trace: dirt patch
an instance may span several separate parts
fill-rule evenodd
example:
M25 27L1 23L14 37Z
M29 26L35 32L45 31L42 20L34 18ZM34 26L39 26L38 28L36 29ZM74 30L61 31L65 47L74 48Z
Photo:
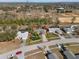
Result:
M0 54L11 51L12 50L17 49L20 45L20 41L18 40L12 40L14 41L4 42L0 42Z

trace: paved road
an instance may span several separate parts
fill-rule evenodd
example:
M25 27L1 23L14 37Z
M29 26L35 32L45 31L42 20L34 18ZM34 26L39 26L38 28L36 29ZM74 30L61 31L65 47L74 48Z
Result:
M42 52L43 51L40 51L33 53L26 56L24 57L28 58L26 57L37 55L37 54ZM71 46L79 46L79 44L71 44L73 45L68 45ZM53 48L51 48L51 50L54 49L59 48L57 47ZM79 57L79 55L76 56ZM65 47L67 47L66 45Z
M37 46L48 45L46 46L55 45L59 43L79 43L79 38L73 38L71 39L63 39L55 40L48 42L46 42L34 45L26 46L24 46L15 50L11 51L7 53L2 54L0 55L0 59L7 59L9 55L10 57L12 53L14 56L17 51L22 51L23 53L33 50L38 49Z

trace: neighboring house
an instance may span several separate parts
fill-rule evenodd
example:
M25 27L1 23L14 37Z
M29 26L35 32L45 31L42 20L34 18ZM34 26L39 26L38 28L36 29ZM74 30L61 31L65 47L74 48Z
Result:
M59 28L49 28L49 33L54 33L55 35L57 31L58 34L63 34L62 30Z
M72 25L72 26L64 28L65 31L69 34L69 33L73 33L77 27L77 25Z
M39 34L46 34L46 30L44 29L38 29L35 31Z
M24 40L28 39L28 36L29 32L25 31L18 31L17 34L17 38L20 39Z
M41 38L43 42L47 42L48 41L46 37L46 30L44 29L39 29L35 31L39 34L40 34Z
M78 27L78 25L72 25L71 27L72 31L76 31L76 30Z

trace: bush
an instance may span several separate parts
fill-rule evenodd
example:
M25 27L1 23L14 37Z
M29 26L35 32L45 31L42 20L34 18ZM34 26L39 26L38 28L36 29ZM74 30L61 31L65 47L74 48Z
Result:
M29 39L35 40L39 40L40 38L39 34L37 32L33 32L32 35L33 36Z
M56 37L58 36L52 33L47 33L46 36L48 38Z
M17 28L17 25L11 25L11 29L14 30L18 29Z
M0 24L5 25L3 24L10 25L14 24L21 25L27 25L34 24L39 25L48 24L53 21L43 18L44 19L37 18L35 19L18 19L20 20L16 19L0 19Z
M14 32L8 32L0 33L0 42L9 41L10 41L15 38L16 34L16 32L12 31Z

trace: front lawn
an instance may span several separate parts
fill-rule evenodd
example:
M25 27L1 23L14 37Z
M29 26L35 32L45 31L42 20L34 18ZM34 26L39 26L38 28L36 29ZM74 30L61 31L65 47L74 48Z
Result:
M40 35L36 32L32 32L30 38L25 42L29 45L36 44L42 42Z
M59 38L58 36L52 33L47 33L46 36L48 40L48 41L55 40Z
M26 42L27 45L31 45L41 43L43 41L40 39L36 40L28 39Z
M33 32L31 37L29 37L31 38L27 40L26 43L28 45L37 44L42 42L42 40L40 36L40 35L35 32ZM48 41L55 40L59 38L58 36L52 33L47 33L46 36L48 40Z

